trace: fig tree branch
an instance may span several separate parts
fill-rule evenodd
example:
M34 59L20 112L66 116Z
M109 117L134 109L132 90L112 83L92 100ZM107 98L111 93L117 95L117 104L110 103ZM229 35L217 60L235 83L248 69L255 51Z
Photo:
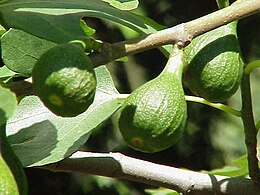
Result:
M94 54L91 56L93 64L96 66L100 65L105 64L119 58L130 55L138 53L154 48L169 44L177 44L185 46L195 37L215 28L233 21L241 19L254 14L260 12L260 0L244 0L240 2L237 2L230 6L214 12L194 20L184 23L180 24L176 26L165 29L149 35L144 35L137 38L120 42L113 44L104 44L102 45L99 53Z
M70 157L59 162L41 167L55 172L74 172L85 173L109 177L122 179L144 183L152 185L164 187L175 190L180 193L185 194L207 195L218 194L226 194L247 195L245 194L255 195L259 194L260 188L250 180L242 177L233 178L190 171L153 163L129 157L119 153L101 153L77 152Z
M257 153L257 149L256 151L257 145L257 131L254 119L253 112L252 103L251 92L250 79L250 75L248 74L244 74L241 83L241 89L242 105L242 109L241 111L242 115L242 119L244 127L245 141L247 149L248 159L249 176L256 182L260 184L260 173L258 164Z

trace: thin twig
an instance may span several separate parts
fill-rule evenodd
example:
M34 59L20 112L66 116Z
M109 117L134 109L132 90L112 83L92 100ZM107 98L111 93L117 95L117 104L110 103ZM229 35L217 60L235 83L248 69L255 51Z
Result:
M186 23L180 24L176 26L162 30L152 34L148 35L144 35L137 38L120 42L113 44L103 44L103 45L99 53L91 54L92 61L95 66L105 64L119 58L130 55L138 53L154 48L169 44L173 44L177 43L184 46L186 45L195 37L220 26L236 20L241 19L259 12L260 10L260 0L243 0L245 1L237 2L230 6L214 12L205 16L199 18Z
M257 138L256 140L257 134L257 130L255 124L253 113L252 105L251 92L250 79L250 75L248 74L244 74L241 83L242 108L241 112L242 114L242 119L244 127L245 139L245 143L247 148L248 160L249 175L255 182L260 183L260 173L258 164L257 153L256 146L257 148Z

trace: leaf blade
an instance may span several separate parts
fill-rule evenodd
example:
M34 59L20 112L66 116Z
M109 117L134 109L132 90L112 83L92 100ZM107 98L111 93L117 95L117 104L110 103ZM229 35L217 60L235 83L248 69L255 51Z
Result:
M148 34L156 31L164 27L147 18L146 19L130 12L122 11L112 7L102 0L66 0L62 1L58 0L53 1L45 0L19 0L19 3L15 3L5 2L0 5L0 11L2 14L4 23L9 27L21 29L42 38L50 40L57 43L66 42L76 39L84 35L84 33L80 26L80 18L85 17L95 17L118 23L143 34Z
M0 125L4 124L8 118L12 115L15 109L17 104L16 97L10 90L5 88L0 85Z
M13 71L21 74L25 76L30 76L32 71L32 69L37 60L39 59L42 54L52 47L56 45L55 43L42 39L20 30L16 29L10 29L1 37L1 41L2 57L4 63L9 69ZM15 43L17 44L12 44Z

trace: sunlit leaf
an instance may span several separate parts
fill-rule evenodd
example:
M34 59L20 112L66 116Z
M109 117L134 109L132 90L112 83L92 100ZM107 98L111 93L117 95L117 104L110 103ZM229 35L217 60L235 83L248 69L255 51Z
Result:
M8 166L5 162L1 155L0 153L0 155L0 189L0 194L3 195L17 195L19 194L17 185L11 171Z
M23 195L27 195L27 182L23 168L21 163L15 154L8 141L7 142L6 133L6 128L5 123L4 125L0 125L0 158L2 158L0 163L0 195L5 194L5 192L1 191L2 189L9 190L5 188L8 188L14 192L7 193L9 194L7 195L18 194ZM19 193L17 192L19 189ZM2 181L5 180L7 181Z
M1 25L0 26L0 36L1 36L6 32L5 28Z
M156 189L146 189L145 192L150 195L178 195L179 193L173 190L164 188L160 188Z
M51 0L19 0L15 4L16 0L5 1L0 4L0 11L3 17L3 22L9 27L21 29L35 35L52 41L57 43L60 42L66 42L72 40L77 39L85 34L80 26L80 18L85 17L94 17L103 19L117 23L126 26L131 29L143 34L143 33L148 34L156 31L165 27L158 24L150 19L133 14L130 12L122 11L111 6L107 3L101 0ZM136 2L137 1L129 0L124 3ZM117 0L109 1L112 2L120 2Z
M222 168L213 170L211 171L204 172L206 173L218 175L228 176L232 177L246 175L248 174L248 171L247 156L245 155L233 161L232 165L228 165Z
M84 20L81 19L80 21L80 25L86 36L88 37L92 36L95 32L95 29L92 28L87 25Z
M18 75L16 74L18 73L16 73L12 71L8 68L5 66L1 67L0 68L0 81L2 81L4 83L8 82L9 80Z
M124 10L130 10L134 9L138 7L139 1L137 0L104 0L102 1L107 2L112 6L119 9Z
M217 4L219 8L220 9L224 8L228 6L229 6L229 0L216 0Z
M0 84L0 125L1 125L6 122L6 121L13 113L15 109L17 104L16 97L9 89L3 88Z
M20 30L14 29L10 29L2 36L1 40L2 58L6 66L13 71L19 73L23 75L28 76L30 75L33 67L36 62L43 53L52 47L56 45L55 43L42 39Z
M4 24L10 27L21 29L29 33L26 34L25 32L16 30L9 30L2 39L3 45L3 59L5 63L10 69L26 76L30 76L33 65L40 55L55 43L60 43L82 38L82 36L90 36L95 32L80 18L87 17L94 17L106 20L117 24L124 29L126 28L140 34L151 34L165 27L148 18L127 11L122 11L111 6L107 3L101 0L91 1L93 0L51 0L20 0L15 4L16 0L12 1L5 1L0 4L0 14L2 12ZM167 56L171 50L171 46L163 46L162 52ZM133 1L125 1L124 3L135 2ZM38 37L44 38L42 39L36 37Z

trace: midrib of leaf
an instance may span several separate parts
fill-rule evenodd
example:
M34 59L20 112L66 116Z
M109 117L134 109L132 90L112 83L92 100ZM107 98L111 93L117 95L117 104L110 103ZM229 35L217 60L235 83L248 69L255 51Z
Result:
M31 115L30 115L26 117L20 118L17 120L13 120L12 122L8 122L8 124L10 124L17 123L17 122L32 118L33 117L34 119L35 116L39 116L43 114L48 113L48 111L44 111L39 113Z

